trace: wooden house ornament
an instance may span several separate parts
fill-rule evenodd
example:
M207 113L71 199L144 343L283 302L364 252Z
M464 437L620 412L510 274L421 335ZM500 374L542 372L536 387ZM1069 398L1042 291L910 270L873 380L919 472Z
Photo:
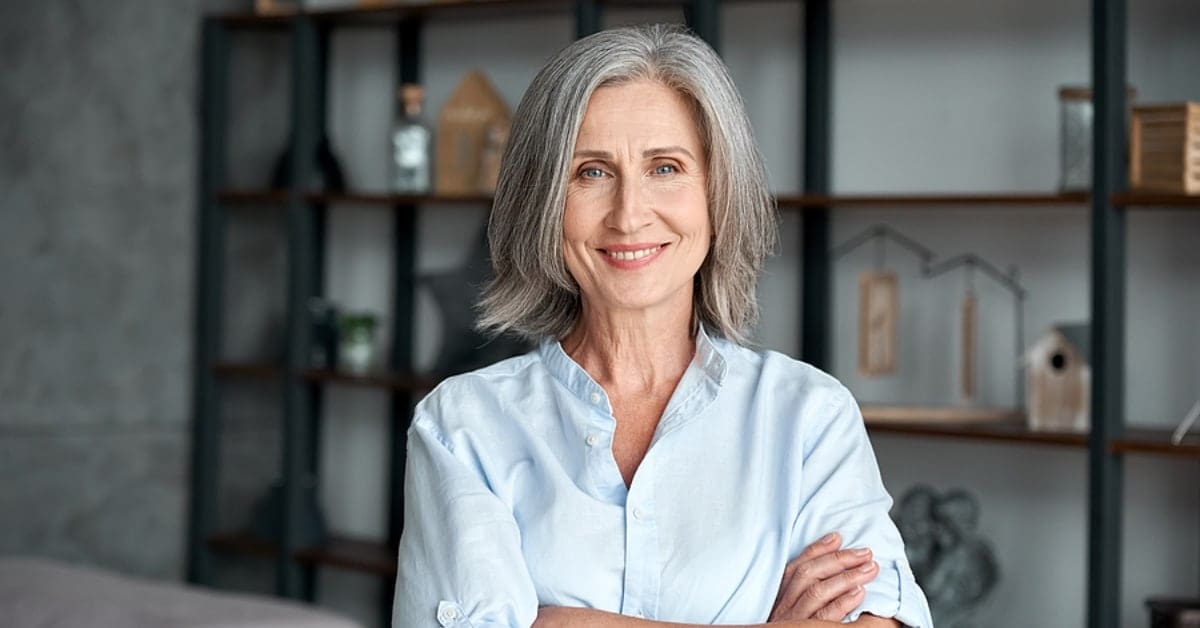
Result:
M1029 349L1025 356L1027 371L1027 406L1029 427L1033 430L1087 432L1090 427L1090 396L1091 380L1090 353L1090 326L1086 324L1064 325L1054 326Z
M504 148L493 144L506 140L511 118L509 110L503 99L481 71L476 70L468 73L451 94L439 115L436 136L435 190L440 195L464 195L487 194L494 191L496 173L488 170L498 170L498 159L494 158Z

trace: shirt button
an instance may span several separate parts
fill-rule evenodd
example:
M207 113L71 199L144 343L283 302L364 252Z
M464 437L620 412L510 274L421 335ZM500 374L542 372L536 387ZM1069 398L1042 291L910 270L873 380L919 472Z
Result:
M599 442L599 437L594 434L590 434L585 439L588 446L596 446Z
M644 511L640 508L635 508L632 513L634 518L639 521L644 519L645 515Z
M593 392L590 397L593 404L599 404L602 398L599 393Z
M457 609L453 607L447 607L442 610L441 616L441 620L445 622L449 622L453 621L457 619L459 615Z

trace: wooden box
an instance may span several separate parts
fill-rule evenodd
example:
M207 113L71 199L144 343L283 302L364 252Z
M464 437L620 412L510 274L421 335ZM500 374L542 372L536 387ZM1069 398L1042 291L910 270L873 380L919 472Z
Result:
M1180 194L1200 194L1200 103L1189 102L1169 105L1142 105L1133 107L1130 137L1130 188L1135 191Z

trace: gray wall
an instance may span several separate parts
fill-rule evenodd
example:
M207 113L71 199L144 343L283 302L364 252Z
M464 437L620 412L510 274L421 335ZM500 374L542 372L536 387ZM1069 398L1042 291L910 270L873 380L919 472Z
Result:
M194 221L196 36L200 11L241 2L26 2L0 4L0 49L7 64L0 81L0 189L4 190L0 269L0 552L51 555L163 578L182 575L189 417ZM840 0L835 6L834 188L839 192L1051 190L1057 180L1057 84L1086 82L1088 75L1088 2ZM1079 451L888 437L874 439L886 482L896 496L918 481L976 491L983 505L983 531L994 540L1005 577L979 625L1083 625L1087 461ZM1200 387L1200 338L1197 334L1200 215L1148 213L1130 218L1128 406L1129 421L1160 424L1179 419ZM863 209L834 216L835 242L885 221L945 255L974 250L1002 265L1017 264L1031 295L1025 321L1030 339L1055 321L1081 319L1088 312L1088 223L1083 209L1028 208L981 211ZM800 188L801 4L762 2L725 6L724 52L747 101L777 191ZM1195 461L1131 457L1128 465L1123 625L1146 625L1140 601L1149 593L1196 594L1200 499ZM954 402L954 345L944 341L962 283L917 284L910 261L892 255L902 281L903 375L891 380L860 381L853 368L855 280L871 259L864 251L837 264L834 369L864 401ZM482 67L513 106L544 59L570 41L573 25L566 14L483 23L436 19L428 25L423 53L430 111L437 111L466 70ZM386 398L376 391L331 389L326 400L322 488L327 517L341 533L381 538L386 510ZM392 37L384 31L354 30L336 35L330 103L332 137L353 186L382 189L394 74ZM278 352L284 284L281 223L268 210L235 212L230 229L226 357L257 358ZM235 39L230 183L260 186L285 135L286 41L272 36ZM1191 0L1146 0L1131 3L1130 79L1147 101L1200 99L1200 43L1188 35L1200 19L1200 6ZM276 389L270 384L243 382L227 389L220 519L228 526L244 522L251 501L278 468ZM390 295L389 213L343 206L334 213L327 278L330 296L349 306L387 312ZM762 345L797 353L799 221L786 215L783 249L763 280ZM981 400L1001 404L1014 395L1008 297L981 281ZM484 212L473 207L437 206L422 213L419 266L432 271L460 263ZM321 570L322 602L372 623L381 584L370 576ZM225 564L223 584L269 591L268 564L242 560ZM421 294L418 360L432 361L440 332L434 304ZM680 18L674 12L638 11L610 15L610 22Z
M234 0L134 1L111 3L23 0L0 3L0 188L0 290L0 554L40 555L111 567L128 573L163 578L182 578L188 486L197 138L195 103L200 15L245 4ZM246 250L235 238L231 250L247 259Z

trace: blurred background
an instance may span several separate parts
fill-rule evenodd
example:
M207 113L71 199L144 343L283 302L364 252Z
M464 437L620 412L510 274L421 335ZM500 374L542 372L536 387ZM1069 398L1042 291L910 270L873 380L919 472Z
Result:
M158 582L197 581L224 591L300 597L366 626L381 626L394 575L393 438L407 408L438 376L465 302L437 292L435 276L450 282L479 258L478 235L487 215L486 191L457 201L431 190L395 196L393 139L397 127L401 9L328 10L327 142L344 179L343 195L315 200L322 244L311 262L327 306L374 317L373 362L357 373L340 362L292 380L281 375L297 365L294 328L317 337L323 328L289 323L289 305L310 304L289 291L290 210L274 169L287 162L295 69L293 18L256 16L248 0L9 1L0 4L0 190L0 556L40 557ZM831 3L830 193L862 198L830 211L830 247L884 224L925 247L939 261L969 253L1016 278L1024 300L980 270L928 277L919 259L898 246L860 248L830 260L829 370L850 387L862 405L1023 410L1030 374L1019 358L1058 323L1087 323L1091 314L1091 211L1083 196L1062 195L1065 106L1060 86L1087 86L1091 76L1091 3L1086 0L836 0ZM1146 598L1200 595L1200 447L1194 435L1173 451L1165 438L1200 398L1200 200L1171 195L1126 211L1124 421L1153 435L1154 444L1121 455L1119 616L1112 625L1150 626ZM977 535L990 546L1000 577L972 610L973 626L1081 626L1088 622L1089 455L1084 435L1027 431L1019 417L993 438L943 423L873 424L870 431L885 483L897 500L915 486L967 490L978 505ZM419 12L420 117L438 143L441 113L468 72L479 69L512 111L540 65L577 35L573 2L510 2L481 11L459 5ZM722 2L714 32L746 105L780 199L804 194L805 3L755 0ZM1193 0L1142 0L1127 3L1127 80L1139 103L1200 102L1200 4ZM286 413L308 416L313 483L294 495L315 499L315 536L328 551L280 561L266 497L285 471ZM801 358L802 209L782 208L782 245L760 283L759 345ZM882 265L898 277L896 364L889 375L866 376L860 367L860 275ZM206 18L223 29L228 74L219 141L204 134L201 34ZM602 25L686 20L681 3L602 3ZM967 291L975 295L974 392L964 397L961 304ZM222 176L207 185L199 176L203 154L220 161ZM388 349L411 342L411 365L399 372ZM223 235L202 255L205 211ZM197 497L192 456L214 482ZM214 293L202 291L202 267L221 268ZM301 583L283 592L280 570L295 569ZM411 308L397 312L397 292L411 287ZM194 432L214 439L197 454ZM428 279L407 285L397 268ZM397 261L398 245L411 252L409 267Z

